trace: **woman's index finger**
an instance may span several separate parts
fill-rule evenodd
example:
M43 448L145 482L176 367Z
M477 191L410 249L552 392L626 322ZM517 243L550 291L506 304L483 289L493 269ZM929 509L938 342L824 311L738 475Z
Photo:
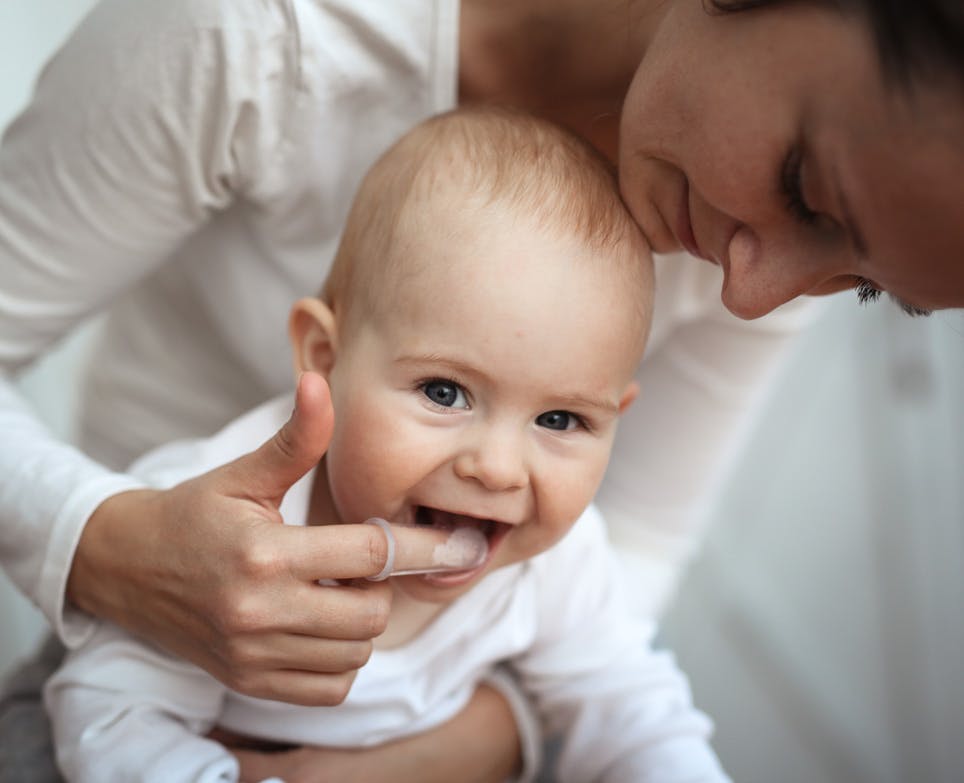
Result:
M287 539L293 573L299 578L312 581L327 579L348 579L372 577L383 571L389 556L390 545L386 532L380 526L367 524L338 524L306 527L289 526L278 531ZM394 562L393 573L401 571L409 572L465 569L479 564L478 545L465 545L457 531L445 531L429 528L391 525L391 533L394 539Z

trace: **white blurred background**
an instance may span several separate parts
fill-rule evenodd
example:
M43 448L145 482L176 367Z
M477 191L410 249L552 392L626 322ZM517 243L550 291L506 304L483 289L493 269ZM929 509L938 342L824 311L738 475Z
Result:
M801 338L765 403L713 509L709 538L670 611L662 636L691 676L697 702L717 720L716 746L733 778L742 783L958 783L964 779L964 418L964 312L946 313L912 321L887 304L859 309L847 294L830 302L813 328ZM3 0L0 4L0 127L4 127L26 101L41 64L92 4L92 0ZM22 378L22 390L56 431L70 438L74 368L84 358L85 338L81 334ZM43 619L0 577L0 678L30 652L44 633Z

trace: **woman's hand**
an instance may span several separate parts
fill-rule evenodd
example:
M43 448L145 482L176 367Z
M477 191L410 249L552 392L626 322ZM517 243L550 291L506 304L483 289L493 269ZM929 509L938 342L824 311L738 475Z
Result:
M287 783L321 783L326 780L341 783L449 783L455 779L463 783L490 783L505 781L519 769L521 753L513 714L505 698L494 688L482 684L477 690L469 704L450 721L428 732L368 749L341 749L306 747L279 752L263 752L253 749L242 739L218 731L211 736L228 746L240 761L242 783L255 783L274 776L284 779Z
M111 621L204 668L229 687L249 695L309 705L332 705L344 700L357 669L369 659L372 638L384 630L392 598L387 584L360 580L344 586L318 586L320 579L350 579L378 574L387 562L387 544L382 530L370 525L283 526L278 507L287 489L320 461L330 439L333 417L327 386L321 376L306 372L299 382L294 413L278 433L255 451L199 477L163 491L139 490L119 494L105 501L91 517L80 540L68 583L68 598L83 610ZM431 567L438 531L404 530L395 568Z

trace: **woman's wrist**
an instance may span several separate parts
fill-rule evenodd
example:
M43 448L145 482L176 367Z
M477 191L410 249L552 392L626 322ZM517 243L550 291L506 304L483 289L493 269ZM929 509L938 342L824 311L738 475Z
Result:
M137 563L140 559L137 554L140 547L150 547L151 527L149 511L152 503L161 494L158 490L138 489L119 493L108 498L101 503L87 521L75 551L66 585L66 599L75 607L98 618L110 620L124 626L131 595L130 583L125 576L132 563Z

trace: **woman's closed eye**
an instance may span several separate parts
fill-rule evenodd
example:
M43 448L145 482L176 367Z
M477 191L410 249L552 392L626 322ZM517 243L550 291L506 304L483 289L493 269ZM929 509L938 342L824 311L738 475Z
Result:
M821 206L826 197L813 195L820 192L819 184L813 181L805 182L805 149L799 141L790 148L781 165L779 173L779 190L788 212L798 224L810 230L819 232L821 236L837 240L844 237L851 238L850 233L840 221ZM816 165L812 164L810 170L816 169Z
M780 190L789 211L799 222L805 225L813 225L821 217L820 213L811 208L806 201L803 191L802 175L803 149L798 142L790 148L783 161L780 172Z
M562 410L554 410L543 413L536 417L536 424L547 429L558 431L567 431L581 428L586 429L584 421L578 415Z
M470 407L464 390L460 385L451 381L440 379L433 379L420 385L420 391L435 405L446 408L459 409L466 409Z

